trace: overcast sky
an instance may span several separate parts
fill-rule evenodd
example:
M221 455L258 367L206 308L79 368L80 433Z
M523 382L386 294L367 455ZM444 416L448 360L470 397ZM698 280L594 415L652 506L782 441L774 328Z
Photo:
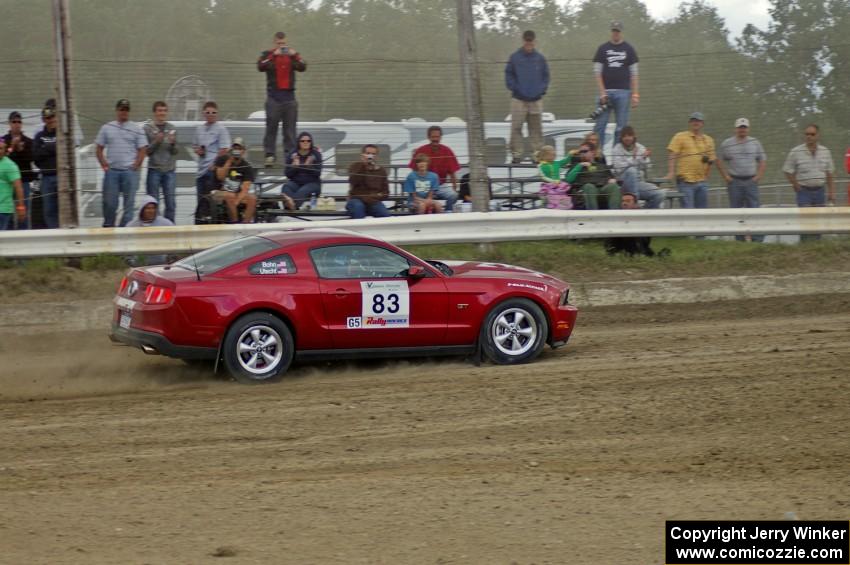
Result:
M713 5L718 9L718 13L724 20L733 38L738 37L747 23L752 23L763 30L771 19L768 13L769 0L708 0L708 4ZM680 1L670 0L643 0L651 15L656 18L667 19L673 17L677 12Z

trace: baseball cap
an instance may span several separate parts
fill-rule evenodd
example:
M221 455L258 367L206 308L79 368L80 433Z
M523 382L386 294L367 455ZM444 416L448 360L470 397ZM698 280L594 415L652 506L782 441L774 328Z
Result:
M16 111L13 111L9 114L8 119L9 121L16 120L14 119L22 120L22 116L20 112Z
M126 108L128 111L130 108L130 102L128 99L122 98L117 101L115 108L118 109Z
M48 118L53 117L55 116L55 112L54 108L48 106L43 109L41 113L42 118L44 119Z
M735 122L735 127L749 127L749 120L746 118L738 118Z
M610 22L610 30L624 31L623 30L623 25L621 21L615 20Z
M245 146L244 141L242 137L236 137L234 138L233 138L231 146L238 146L243 148L244 150Z
M694 120L705 121L704 115L700 112L697 111L690 114L689 118L689 122L690 120Z

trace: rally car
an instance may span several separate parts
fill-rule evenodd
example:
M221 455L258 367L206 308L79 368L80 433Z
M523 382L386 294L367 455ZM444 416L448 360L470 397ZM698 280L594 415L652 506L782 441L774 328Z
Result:
M206 360L222 361L234 379L246 383L273 382L280 379L294 360L446 355L482 356L498 364L518 364L534 360L546 344L554 348L567 343L575 323L578 310L569 303L569 285L562 280L524 268L494 263L423 260L385 241L344 230L293 228L237 239L185 258L170 265L131 269L123 279L116 294L111 340L140 348L145 352L193 361Z

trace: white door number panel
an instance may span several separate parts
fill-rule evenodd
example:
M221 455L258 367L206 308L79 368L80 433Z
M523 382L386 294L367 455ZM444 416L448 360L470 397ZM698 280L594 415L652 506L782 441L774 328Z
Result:
M360 317L347 317L347 327L353 329L385 328L396 327L409 327L409 292L407 281L361 281L362 300Z

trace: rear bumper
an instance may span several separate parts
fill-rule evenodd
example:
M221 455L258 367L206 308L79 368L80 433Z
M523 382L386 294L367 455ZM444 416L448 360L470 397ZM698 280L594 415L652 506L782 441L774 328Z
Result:
M205 347L176 345L160 334L134 329L126 329L113 322L111 329L110 339L114 342L142 349L147 353L158 354L181 359L216 359L217 349Z

